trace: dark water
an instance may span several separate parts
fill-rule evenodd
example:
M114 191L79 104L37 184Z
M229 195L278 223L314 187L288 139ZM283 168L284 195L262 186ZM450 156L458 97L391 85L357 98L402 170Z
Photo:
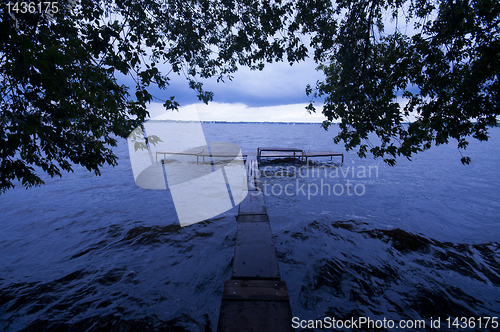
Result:
M495 128L489 143L472 143L467 152L474 162L469 166L461 166L459 152L452 146L441 146L391 168L371 159L360 160L350 152L342 168L328 158L320 158L308 166L267 161L261 167L267 190L266 200L283 280L287 282L294 316L304 320L321 319L326 316L342 319L357 318L406 320L446 318L500 316L500 208L499 189L500 130ZM18 188L0 197L0 329L8 331L68 330L77 331L95 330L134 331L138 330L183 331L216 331L223 281L230 278L236 230L236 208L210 220L181 229L168 191L141 189L135 185L128 160L127 144L124 140L117 149L120 160L118 167L105 169L101 178L79 169L61 179L47 179L44 187L27 190ZM322 131L318 125L248 124L208 124L203 127L208 141L229 141L239 144L243 150L252 150L258 146L294 146L309 150L330 150L332 133Z

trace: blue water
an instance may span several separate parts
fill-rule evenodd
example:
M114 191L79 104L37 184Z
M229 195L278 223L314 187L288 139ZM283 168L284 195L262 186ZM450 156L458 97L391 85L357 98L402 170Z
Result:
M293 314L301 319L367 317L399 320L442 317L500 316L500 208L499 189L500 129L494 128L488 143L472 142L466 153L472 158L471 166L460 165L460 154L454 146L440 146L416 156L413 161L399 160L397 166L390 167L377 160L358 158L354 152L347 153L344 165L340 167L338 158L318 158L300 168L298 163L279 163L268 159L261 165L262 179L269 190L265 196L283 281L287 281ZM230 279L236 229L235 208L215 218L183 228L179 227L171 196L164 190L145 190L135 185L128 157L127 143L124 139L115 150L120 159L117 167L105 167L100 178L79 168L61 178L45 179L45 186L25 190L19 186L0 197L0 329L9 331L54 329L69 330L144 330L149 328L197 331L216 330L224 280ZM310 150L343 150L331 142L335 130L326 132L317 125L253 124L203 124L207 140L235 142L245 151L253 151L259 146L290 146ZM371 176L360 176L367 168L372 170ZM279 191L287 186L291 195ZM328 194L327 186L338 191ZM323 185L325 191L314 194Z

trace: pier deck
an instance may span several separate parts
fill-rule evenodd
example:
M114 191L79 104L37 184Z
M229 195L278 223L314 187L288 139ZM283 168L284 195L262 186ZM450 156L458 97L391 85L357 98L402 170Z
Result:
M315 157L330 157L332 161L333 156L342 156L342 164L344 161L344 157L343 153L332 151L305 151L301 149L297 148L289 148L271 147L267 147L261 148L260 146L257 150L257 160L260 161L262 157L284 158L289 157L293 158L300 157L301 162L305 160L307 163L308 158Z
M331 157L331 161L333 158L333 156L341 156L342 160L341 163L345 162L344 161L344 157L343 153L341 153L333 151L309 151L303 153L303 158L305 158L306 163L309 157Z
M268 216L263 194L260 187L260 180L256 156L248 156L246 162L248 190L248 194L244 201L240 203L237 224L237 234L231 279L225 281L217 332L261 331L284 332L295 331L292 327L292 315L286 283L280 280L280 274Z
M294 148L290 148L270 147L261 147L257 148L257 161L260 161L261 157L301 157L303 156L303 151L302 149Z
M252 152L243 153L241 157L248 158L256 157L256 160L260 162L261 158L265 157L276 158L300 158L301 162L305 160L306 163L310 157L330 157L332 161L334 156L341 156L343 164L344 160L344 156L343 153L332 151L307 151L297 148L266 147L259 147L256 154ZM196 156L198 164L200 156L205 163L205 157L232 158L236 157L233 151L224 152L226 151L209 151L205 146L184 151L166 150L156 152L156 162L158 162L158 155L163 155L164 160L167 155L189 155Z

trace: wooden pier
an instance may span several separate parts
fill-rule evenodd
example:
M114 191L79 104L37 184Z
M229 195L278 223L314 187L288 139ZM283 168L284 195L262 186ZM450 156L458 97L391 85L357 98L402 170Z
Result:
M328 157L328 155L331 159L332 161L333 157L334 156L341 156L341 162L343 165L344 161L344 157L343 153L336 152L332 151L304 151L303 154L303 159L305 159L306 164L309 157Z
M308 162L308 158L315 157L330 157L332 161L333 156L341 156L342 160L341 162L344 163L344 157L343 153L332 151L305 151L301 149L297 148L266 147L259 147L257 150L257 159L260 163L261 157L286 158L295 158L298 157L302 161Z
M257 150L257 154L253 153L242 153L243 157L256 157L256 161L260 162L261 158L265 157L278 158L299 158L301 162L305 161L307 163L309 157L330 157L332 161L334 156L339 156L342 158L341 162L344 163L344 157L343 153L332 151L307 151L297 148L265 147L259 147ZM217 145L209 151L208 145L206 145L183 151L171 150L166 150L156 151L156 162L158 162L158 155L163 155L163 160L169 155L189 155L196 156L198 164L200 156L205 163L205 157L235 158L238 154L233 151L226 151L223 149L217 149ZM211 145L215 143L212 141Z
M240 203L237 224L237 233L232 274L231 279L225 281L217 331L222 332L235 332L246 331L264 332L269 331L276 332L295 331L292 327L292 315L286 283L280 280L279 268L263 193L260 186L260 178L256 156L248 155L246 163L248 194L245 200Z

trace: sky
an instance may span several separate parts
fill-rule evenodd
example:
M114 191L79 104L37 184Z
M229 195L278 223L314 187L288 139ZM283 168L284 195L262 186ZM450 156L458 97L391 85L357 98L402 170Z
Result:
M311 114L304 108L313 100L305 92L307 83L314 87L318 80L324 80L324 73L316 70L317 64L311 59L291 65L282 62L269 64L261 71L252 71L247 68L241 68L235 73L232 81L216 82L216 78L204 81L204 89L214 93L213 101L206 105L198 100L195 91L190 89L186 78L176 75L171 77L171 83L167 90L162 90L154 88L148 90L155 97L166 101L172 95L180 104L179 112L166 112L162 101L152 102L148 108L151 118L162 119L192 121L198 120L205 121L254 122L288 122L321 123L327 118L321 113L323 104L320 98L314 100L316 112ZM193 118L192 107L197 109L197 116ZM407 102L400 97L397 101L402 105ZM416 116L412 115L405 120L414 121Z
M321 100L316 100L317 113L309 114L305 108L312 99L305 94L307 83L314 87L318 80L322 80L324 76L322 72L316 70L317 65L311 58L291 66L286 62L267 64L263 71L252 71L247 68L241 68L235 73L232 81L228 80L217 83L215 78L203 81L205 90L212 91L214 95L213 101L206 105L198 100L195 92L189 88L187 80L183 77L175 74L171 76L170 84L166 90L155 88L148 89L154 97L165 100L173 95L181 105L178 114L169 114L165 111L161 101L152 102L148 108L152 118L165 114L166 118L180 120L194 120L189 118L190 111L183 117L183 110L194 106L198 111L199 119L203 121L260 122L300 122L321 123L325 118L321 113Z
M182 110L189 110L196 106L201 121L264 122L298 122L321 123L327 118L321 114L322 106L322 99L315 100L316 113L310 114L305 108L312 99L305 94L305 89L309 83L313 88L318 80L324 80L324 74L316 69L317 65L311 56L304 61L291 65L287 62L282 62L267 64L263 71L253 71L243 66L233 74L233 81L227 80L217 83L216 78L201 81L204 85L204 90L214 92L213 101L207 106L198 100L195 91L189 88L187 80L182 76L175 74L170 75L170 84L166 90L161 90L153 87L148 89L153 96L159 99L149 105L148 109L152 118L159 117L180 120L195 120L188 117L193 112ZM167 113L164 109L162 100L166 100L171 96L175 96L175 100L181 105L178 113ZM387 16L385 24L386 32L392 33L397 23ZM127 85L134 86L130 80ZM165 73L171 68L165 67ZM309 43L303 40L306 45Z

